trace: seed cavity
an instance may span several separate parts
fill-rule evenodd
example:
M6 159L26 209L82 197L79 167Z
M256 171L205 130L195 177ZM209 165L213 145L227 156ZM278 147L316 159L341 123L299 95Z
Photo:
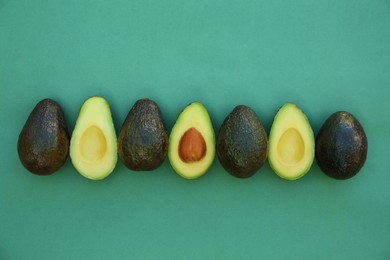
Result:
M284 132L279 141L277 147L277 151L282 162L286 165L294 165L298 163L302 160L304 156L305 148L303 139L301 135L295 128L290 128Z
M107 141L104 134L101 129L96 126L91 126L85 130L81 137L79 147L82 158L87 162L94 163L99 161L103 158L107 151Z

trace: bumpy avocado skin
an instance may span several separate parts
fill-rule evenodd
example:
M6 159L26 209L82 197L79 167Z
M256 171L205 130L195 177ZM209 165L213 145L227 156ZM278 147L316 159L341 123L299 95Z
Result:
M343 180L348 179L356 175L364 165L366 159L368 146L367 138L363 128L360 123L352 114L342 111L334 113L327 119L317 135L315 153L317 162L322 171L327 175L333 178Z
M29 116L19 136L17 148L20 160L26 169L35 174L40 175L50 175L59 169L66 161L69 151L69 135L64 114L59 104L53 100L49 99L44 99L37 104Z
M166 127L160 110L156 102L148 99L142 99L137 101L129 112L125 121L122 126L118 140L118 153L125 166L132 170L145 171L156 169L158 167L162 164L166 156L168 147L168 136Z
M267 157L267 149L268 141L267 134L261 122L255 112L250 108L243 105L239 105L226 117L220 129L217 140L217 153L219 160L224 168L232 175L239 178L246 178L250 177L258 170L262 167Z

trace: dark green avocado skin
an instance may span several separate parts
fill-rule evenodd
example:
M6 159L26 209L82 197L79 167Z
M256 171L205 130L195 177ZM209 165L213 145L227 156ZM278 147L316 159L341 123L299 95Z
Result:
M160 110L156 102L148 99L141 99L136 102L129 112L122 126L118 140L118 153L125 166L132 170L145 171L154 169L160 166L166 157L168 145L168 136L166 127Z
M18 153L20 160L26 169L35 174L40 175L50 175L59 169L66 161L69 150L69 135L64 114L59 104L53 100L49 99L44 99L37 104L29 116L19 136L17 147Z
M268 141L267 134L260 120L254 111L250 108L243 105L239 105L226 117L219 131L217 139L217 153L219 160L224 168L232 175L239 178L246 178L250 177L258 170L262 167L267 157L267 149Z
M327 175L333 178L342 180L351 178L357 174L363 166L366 160L368 144L366 135L363 128L358 120L348 112L340 111L333 114L327 119L317 135L315 153L317 162L321 170Z

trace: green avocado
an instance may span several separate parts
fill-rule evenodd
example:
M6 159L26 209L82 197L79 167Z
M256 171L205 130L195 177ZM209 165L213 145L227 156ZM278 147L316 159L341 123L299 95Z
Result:
M59 169L65 162L67 158L69 150L69 136L66 122L63 111L58 103L50 99L44 99L37 104L29 116L19 136L17 148L20 160L26 169L35 174L40 175L50 175Z
M314 149L315 143L313 131L308 119L302 110L294 104L290 103L285 103L279 110L274 118L270 132L269 139L269 149L268 156L270 165L276 174L282 178L289 180L295 180L304 176L310 169L314 159Z
M160 110L156 102L149 99L141 99L136 102L129 112L122 126L118 139L118 149L119 157L128 169L143 171L151 170L155 169L161 165L166 157L168 146L168 136L166 127Z
M219 160L224 168L233 176L241 178L247 178L251 176L262 167L267 157L267 134L260 120L254 111L250 108L243 105L235 107L231 113L226 117L220 129L217 140L217 153Z
M319 131L316 140L316 149L315 153L317 162L321 170L327 175L333 178L342 180L351 178L357 174L363 166L366 160L368 144L366 135L362 126L358 120L351 114L342 110L331 115L325 122Z
M200 102L193 102L186 107L179 115L175 124L172 129L169 139L168 157L171 165L178 175L187 179L195 179L205 174L211 165L215 157L215 135L211 120L207 110Z
M115 168L117 161L117 139L109 104L103 97L94 96L89 98L83 103L72 134L70 145L70 157L73 165L78 172L83 176L89 179L96 180L100 180L106 178Z

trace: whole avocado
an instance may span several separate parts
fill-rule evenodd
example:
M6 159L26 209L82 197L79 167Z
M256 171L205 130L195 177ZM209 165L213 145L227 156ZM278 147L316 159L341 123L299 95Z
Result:
M261 122L255 112L250 108L244 105L240 105L235 107L231 113L226 117L220 129L217 140L217 155L223 167L232 175L239 178L247 178L251 176L262 167L267 157L267 144L268 146L267 134Z
M44 99L37 104L29 116L19 136L17 147L18 153L20 160L26 169L35 174L40 175L48 175L53 173L61 167L65 162L67 158L69 150L69 136L63 111L58 103L51 99Z
M160 166L163 162L166 156L168 147L168 136L166 127L160 110L156 102L145 98L137 101L129 112L122 126L118 140L118 153L120 158L128 169L143 171L152 170Z
M318 165L325 174L333 178L342 180L351 178L357 174L363 166L365 162L367 154L368 144L367 138L363 128L358 120L350 113L344 111L340 111L334 113L327 119L317 135L315 149L315 154Z

